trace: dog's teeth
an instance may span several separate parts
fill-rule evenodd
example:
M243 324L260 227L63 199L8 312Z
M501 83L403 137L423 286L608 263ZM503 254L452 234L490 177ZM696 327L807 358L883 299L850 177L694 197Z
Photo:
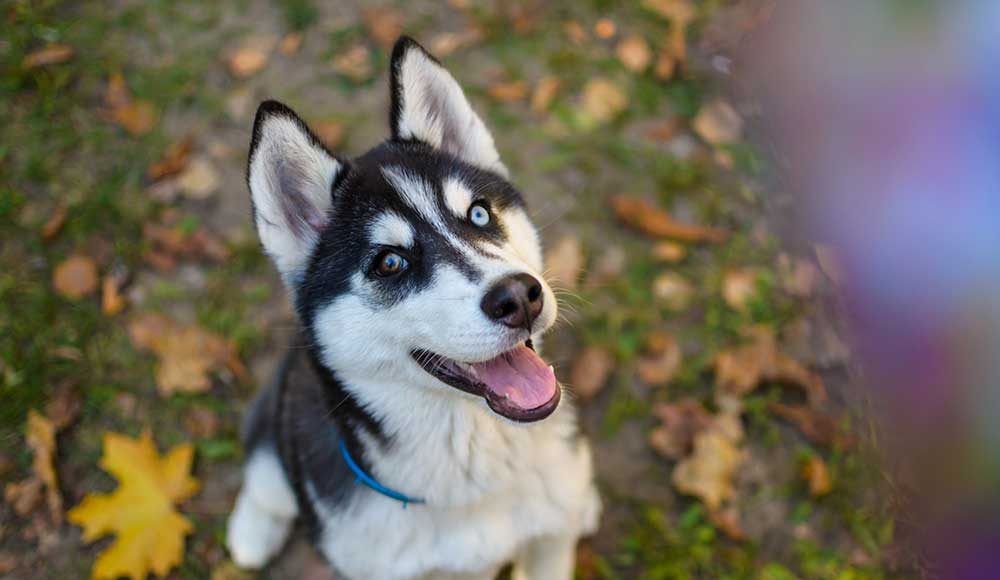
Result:
M554 375L554 367L553 365L549 365L550 372L551 371L552 371Z

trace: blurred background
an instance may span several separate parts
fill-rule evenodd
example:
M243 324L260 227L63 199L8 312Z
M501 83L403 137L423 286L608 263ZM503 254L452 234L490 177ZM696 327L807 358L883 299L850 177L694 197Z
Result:
M1000 574L998 525L1000 337L1000 75L1000 3L983 1L821 0L451 1L70 2L9 0L0 5L0 549L0 578L83 578L125 568L122 545L129 544L131 577L212 578L331 578L318 557L299 534L274 565L257 576L235 569L224 551L225 522L240 481L239 419L258 386L267 382L296 327L292 313L253 232L244 174L251 122L258 101L274 97L294 107L333 151L356 156L388 136L387 53L401 32L417 38L453 72L490 128L546 242L548 273L559 290L563 316L545 352L581 408L583 428L592 441L605 512L599 533L578 547L578 579L993 578ZM173 512L189 523L173 529L159 526ZM101 522L79 504L103 501ZM143 526L160 532L144 535L129 527L129 513Z

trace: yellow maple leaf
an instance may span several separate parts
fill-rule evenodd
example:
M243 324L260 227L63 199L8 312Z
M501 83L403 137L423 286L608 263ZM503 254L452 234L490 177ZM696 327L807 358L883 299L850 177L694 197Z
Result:
M198 482L190 474L194 448L189 444L176 445L162 458L157 451L149 431L145 431L137 440L113 433L104 433L104 454L99 465L118 480L120 486L111 494L90 494L68 513L69 520L83 527L83 540L89 543L110 533L118 535L115 542L97 557L92 570L92 579L127 577L139 580L145 579L150 571L161 577L182 561L184 538L193 528L191 522L174 509L174 504L192 496L198 490Z
M51 420L31 409L29 413L26 431L26 441L34 453L33 464L33 470L37 477L44 483L46 490L46 501L53 519L57 523L62 521L62 499L59 494L57 477L54 464L55 438L56 429Z

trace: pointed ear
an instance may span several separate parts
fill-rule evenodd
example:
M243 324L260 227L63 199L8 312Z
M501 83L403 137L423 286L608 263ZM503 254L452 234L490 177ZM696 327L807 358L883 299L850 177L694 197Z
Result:
M491 135L480 118L473 110L458 83L442 65L411 38L403 36L396 42L391 59L391 104L390 121L393 138L403 140L416 139L457 157L473 165L499 173L506 177L507 169L500 160Z
M345 165L334 157L309 130L305 124L291 109L276 101L265 101L258 107L249 154L248 181L251 193L255 226L265 251L273 260L286 284L291 288L302 273L321 232L327 225L332 204L332 191L335 183L345 172Z

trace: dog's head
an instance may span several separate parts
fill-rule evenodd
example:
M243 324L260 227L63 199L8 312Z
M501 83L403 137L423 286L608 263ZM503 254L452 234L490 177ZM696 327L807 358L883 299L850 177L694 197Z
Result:
M263 102L256 116L248 172L256 226L266 253L273 259L323 363L347 384L398 385L398 389L428 389L457 396L479 396L498 414L517 421L536 421L549 415L558 405L560 393L553 372L534 351L531 341L552 326L558 312L555 297L541 275L542 257L536 230L528 219L522 197L510 183L491 136L454 79L431 55L409 38L398 40L391 58L391 138L360 157L349 160L330 154L293 111L275 101ZM388 393L368 393L373 397L392 396Z

